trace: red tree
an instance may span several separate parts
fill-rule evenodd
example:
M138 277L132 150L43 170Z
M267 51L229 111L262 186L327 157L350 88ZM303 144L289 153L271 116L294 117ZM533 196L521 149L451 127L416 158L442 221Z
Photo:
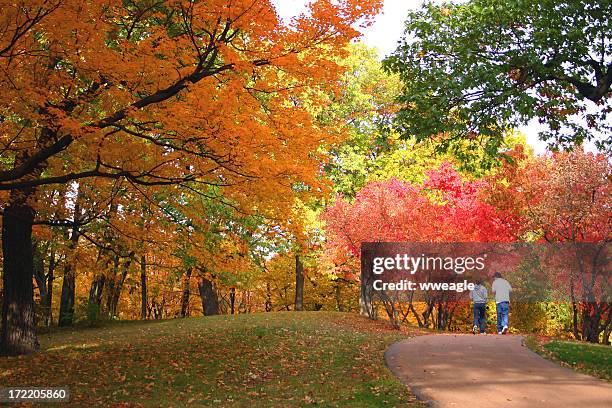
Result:
M351 204L341 197L325 211L322 217L327 225L327 237L325 255L337 268L336 273L343 274L345 278L356 279L354 272L357 267L362 242L515 242L518 219L508 211L501 211L486 202L484 192L488 185L485 181L465 179L453 169L452 164L445 163L440 168L430 171L424 185L417 185L392 179L385 182L374 182L364 186ZM442 312L440 299L429 299L422 325L428 325L428 318L435 308ZM444 328L449 319L438 320L438 328ZM413 308L409 305L417 320L422 323ZM362 290L362 307L365 302Z
M525 219L524 230L534 238L549 243L564 244L563 250L573 250L571 259L576 268L570 267L567 260L562 267L550 268L548 272L556 290L569 295L573 306L573 329L575 338L595 342L602 340L608 343L612 329L612 272L606 263L594 262L605 255L612 237L612 168L609 158L602 154L585 153L581 148L571 152L564 152L523 160L516 166L508 166L498 176L497 190L494 195L496 203L501 207L514 208L515 213ZM597 243L595 254L589 254L590 250L579 243ZM577 261L586 256L590 257L590 265ZM563 258L561 253L554 258ZM582 254L578 258L575 251Z

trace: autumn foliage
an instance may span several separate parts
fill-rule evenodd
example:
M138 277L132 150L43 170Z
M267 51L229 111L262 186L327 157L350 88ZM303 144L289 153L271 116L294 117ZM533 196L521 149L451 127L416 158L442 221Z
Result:
M360 249L363 242L522 242L563 244L567 246L550 247L557 265L547 265L543 276L522 276L518 271L516 286L529 291L545 286L559 297L571 300L573 333L575 337L595 342L609 338L611 329L610 298L612 279L608 268L582 261L577 270L573 266L577 250L594 260L602 257L585 249L572 249L566 244L583 242L598 243L605 258L606 244L610 239L610 164L606 156L587 153L581 150L531 157L519 149L512 153L516 158L479 181L462 176L448 163L427 173L427 178L421 185L392 179L385 182L371 182L359 192L352 201L339 197L323 214L327 230L325 250L322 258L338 276L358 281ZM427 325L433 309L455 313L453 299L426 299L426 308L416 311L411 297L401 301L381 295L384 308L392 322L412 314L419 324ZM540 305L517 306L517 313L526 315L539 309ZM437 328L450 328L436 322ZM369 315L376 311L365 307ZM565 256L558 251L570 251ZM401 310L404 303L409 308ZM362 300L368 296L362 292Z
M216 259L231 260L243 245L237 236L257 230L256 221L246 221L242 228L228 228L228 208L244 219L252 215L275 222L281 229L287 224L295 197L318 189L319 151L338 139L339 132L317 125L315 114L334 92L345 45L359 34L356 28L367 25L380 8L381 1L314 1L307 12L286 23L280 20L271 1L82 1L3 2L0 29L1 88L0 107L0 190L2 194L4 259L4 307L2 341L3 353L18 354L36 349L31 279L36 249L31 243L32 225L67 226L71 235L44 245L44 266L55 265L58 253L63 270L61 321L71 323L75 299L75 276L81 263L95 279L90 292L90 303L100 303L101 292L111 291L107 309L112 313L131 269L140 262L145 277L147 264L168 270L180 264L183 271L194 270L204 279L212 279L236 264L216 265L209 253L220 254ZM34 242L51 233L37 227ZM64 250L48 249L56 245L65 245Z
M525 159L516 166L509 166L497 176L496 188L492 197L498 206L511 208L524 219L523 229L534 239L553 244L575 245L579 249L581 243L595 243L602 255L594 254L586 261L581 262L576 271L567 264L559 265L551 279L557 289L571 296L572 317L572 332L575 338L596 342L602 339L607 342L612 332L612 275L606 259L612 234L612 186L610 158L604 155L585 152L581 147L572 152L561 152L545 156ZM593 261L604 257L603 265Z
M447 163L438 168L428 172L426 181L421 185L404 182L394 179L384 182L374 182L369 184L357 194L354 202L349 202L340 197L326 211L323 216L327 227L327 249L330 256L339 264L347 260L358 256L361 242L508 242L516 239L516 217L507 211L501 211L486 202L483 196L488 183L480 180L466 180Z
M440 155L435 146L420 144L391 130L402 85L399 77L385 72L373 51L351 43L381 9L383 0L314 0L304 13L288 21L280 20L272 0L152 1L62 0L0 1L0 205L2 233L2 354L18 355L37 350L36 325L99 324L108 319L150 319L281 310L359 310L359 254L362 241L451 242L610 242L610 159L578 150L536 157L517 145L522 136L509 133L503 137L504 160L475 169L489 155L491 146L476 146L476 139L454 141L452 152ZM610 303L601 290L595 302L573 302L574 336L594 341L612 330ZM423 326L435 310L448 310L449 299L433 299ZM436 324L439 329L450 327L450 314Z

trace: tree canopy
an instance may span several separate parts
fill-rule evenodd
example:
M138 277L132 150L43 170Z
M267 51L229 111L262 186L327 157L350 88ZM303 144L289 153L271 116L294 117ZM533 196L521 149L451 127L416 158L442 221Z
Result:
M600 148L610 148L612 79L612 22L609 11L612 5L608 0L531 1L527 0L472 0L465 2L427 3L421 8L409 14L403 39L395 52L384 63L389 71L399 74L404 84L404 89L399 99L402 104L396 123L400 132L407 137L413 136L422 139L444 135L446 143L454 138L479 140L490 154L496 154L502 137L509 128L515 128L535 119L549 128L539 135L554 146L570 146L594 139Z
M217 230L217 225L240 225L243 216L255 214L275 220L278 229L290 223L295 196L319 192L320 149L342 136L317 122L315 114L334 92L341 69L336 60L346 55L345 46L359 34L358 28L370 23L383 2L314 0L304 13L284 23L270 0L158 1L87 1L37 0L1 3L0 40L0 187L3 235L3 310L0 352L10 354L28 353L37 348L32 282L33 258L32 225L43 223L71 228L64 273L62 310L70 314L74 304L75 269L80 236L100 248L94 265L101 264L103 278L119 276L121 285L138 252L145 256L145 244L131 245L147 226L162 233L190 272L190 240L197 232L217 234L222 247L235 247L232 237L240 235L230 228ZM232 208L236 223L205 214L211 205L198 206L196 195ZM83 228L84 221L103 219L91 226L95 234ZM138 219L153 217L153 224Z

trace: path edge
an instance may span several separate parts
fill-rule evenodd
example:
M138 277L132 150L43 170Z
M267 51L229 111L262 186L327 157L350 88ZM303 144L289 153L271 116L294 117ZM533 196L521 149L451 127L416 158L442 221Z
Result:
M399 348L402 343L406 343L411 341L411 337L407 339L398 341L390 345L384 353L384 357L385 365L394 376L396 378L405 386L406 386L411 393L416 396L418 400L424 403L429 407L434 408L440 408L439 404L428 394L420 388L411 383L410 379L402 376L395 370L390 363L390 357L394 352L394 348Z

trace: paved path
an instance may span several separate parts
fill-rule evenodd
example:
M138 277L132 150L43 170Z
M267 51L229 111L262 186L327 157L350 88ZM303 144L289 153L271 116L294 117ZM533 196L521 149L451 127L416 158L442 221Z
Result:
M441 334L415 337L392 345L385 354L387 364L395 375L408 385L419 398L428 401L434 407L477 408L500 407L527 407L532 408L550 407L561 408L565 407L578 408L612 407L612 384L576 372L544 359L523 346L521 336L481 335L447 335Z

